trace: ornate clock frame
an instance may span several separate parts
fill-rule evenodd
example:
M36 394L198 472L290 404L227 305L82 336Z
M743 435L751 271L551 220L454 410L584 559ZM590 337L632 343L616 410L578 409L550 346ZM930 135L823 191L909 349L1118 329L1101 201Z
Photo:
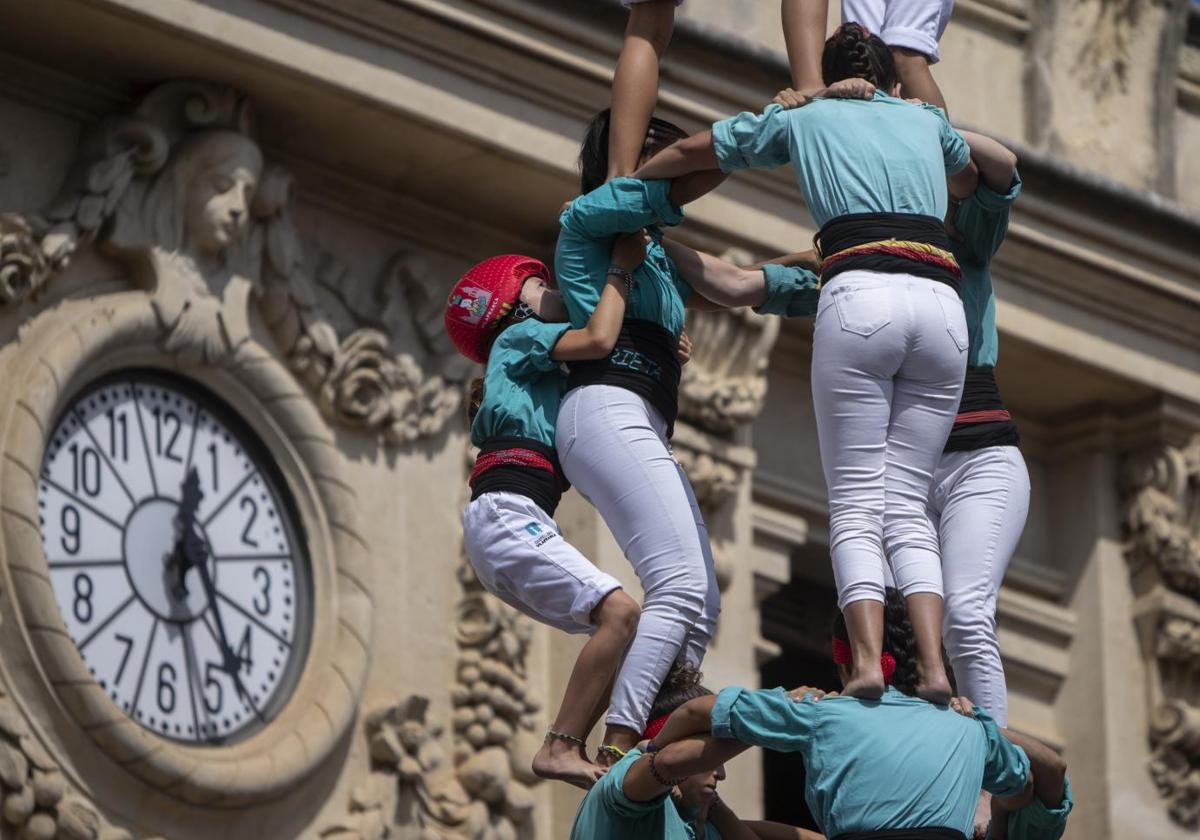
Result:
M25 633L53 693L95 743L117 762L155 788L195 804L238 804L277 797L321 764L354 720L367 666L372 610L365 543L358 532L354 496L342 474L341 459L329 429L293 377L265 349L251 341L243 345L234 364L218 367L180 364L177 356L161 350L162 327L143 295L131 292L96 301L71 301L33 324L13 365L20 370L16 397L0 431L6 461L0 469L4 557L22 613ZM50 582L40 541L36 489L46 437L67 398L100 376L127 367L148 366L189 376L222 396L260 437L280 468L305 526L313 568L314 606L311 647L300 681L280 715L264 730L237 744L214 749L168 741L143 729L115 706L93 678L66 633Z

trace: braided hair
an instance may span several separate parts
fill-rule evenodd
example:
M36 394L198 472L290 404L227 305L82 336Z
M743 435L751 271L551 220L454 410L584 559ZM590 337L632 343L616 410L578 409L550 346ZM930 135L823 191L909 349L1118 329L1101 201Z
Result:
M904 694L915 697L919 678L917 667L917 644L904 599L897 589L889 587L885 591L885 614L883 651L891 654L896 663L891 684ZM840 611L835 614L833 633L835 637L849 644L849 635L843 615Z
M825 43L822 56L822 71L824 84L830 85L848 78L861 78L873 83L880 91L891 92L897 80L897 75L894 58L889 48L878 36L871 34L859 23L850 22L841 25Z
M714 693L700 683L704 675L693 666L675 663L665 678L647 717L652 720L669 714L687 702L700 697L710 696Z
M609 159L609 139L611 119L611 109L606 108L595 115L588 126L580 152L579 163L581 174L581 193L586 194L604 184L607 178ZM668 121L652 116L643 147L643 153L656 152L688 136L682 129Z

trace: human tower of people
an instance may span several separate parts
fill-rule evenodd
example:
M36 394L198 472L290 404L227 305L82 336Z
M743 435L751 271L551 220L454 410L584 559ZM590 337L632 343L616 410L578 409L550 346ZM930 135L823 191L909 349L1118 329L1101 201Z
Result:
M462 354L486 366L471 399L471 439L479 448L462 525L470 561L487 590L545 625L588 636L571 673L559 711L532 763L534 773L586 789L571 838L794 838L822 837L799 827L740 820L716 794L726 760L752 746L802 753L805 761L805 797L829 838L1059 838L1072 804L1063 761L1045 745L1007 729L1006 685L996 637L996 594L1025 522L1030 486L1015 427L996 386L997 338L990 268L1021 186L1014 154L992 138L953 129L931 72L951 0L844 0L842 25L825 40L826 0L780 0L793 83L759 114L741 113L692 136L654 115L660 59L670 40L678 0L648 0L632 4L608 108L592 118L581 149L581 195L562 210L554 269L520 254L493 257L471 268L452 289L444 316L447 331ZM691 350L684 328L685 308L744 307L788 317L813 317L812 396L829 499L831 552L840 612L831 634L831 654L842 680L840 694L810 688L708 691L698 671L717 624L720 602L706 528L690 484L670 451L681 369ZM819 230L812 249L744 268L694 250L663 235L684 220L682 207L714 189L735 169L778 167L789 162ZM641 583L641 605L564 539L552 515L570 483L598 509ZM589 757L585 739L607 709L599 755Z

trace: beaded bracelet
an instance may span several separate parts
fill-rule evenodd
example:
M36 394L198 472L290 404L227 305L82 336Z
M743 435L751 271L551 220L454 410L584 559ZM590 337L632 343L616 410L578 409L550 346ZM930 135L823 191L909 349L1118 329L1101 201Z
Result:
M616 265L610 265L606 273L608 275L614 275L621 278L626 289L627 295L631 295L636 285L636 278L632 273L621 267Z
M619 760L625 757L627 753L614 745L605 744L599 747L598 752L607 754L613 756Z
M655 765L655 761L657 753L649 753L649 769L652 776L660 785L669 788L673 788L684 782L686 777L682 777L678 779L667 779L660 775Z
M548 738L560 740L575 744L581 746L586 747L586 741L582 739L563 732L556 731L552 729L548 729L546 735Z

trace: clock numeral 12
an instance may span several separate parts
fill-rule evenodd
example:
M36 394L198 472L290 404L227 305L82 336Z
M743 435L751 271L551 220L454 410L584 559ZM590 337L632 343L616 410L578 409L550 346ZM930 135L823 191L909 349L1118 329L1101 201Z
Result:
M161 408L155 408L151 413L155 421L156 454L176 462L182 462L182 457L173 450L178 440L182 426L182 422L176 413L172 411L162 412ZM164 427L174 425L164 451L163 439Z

